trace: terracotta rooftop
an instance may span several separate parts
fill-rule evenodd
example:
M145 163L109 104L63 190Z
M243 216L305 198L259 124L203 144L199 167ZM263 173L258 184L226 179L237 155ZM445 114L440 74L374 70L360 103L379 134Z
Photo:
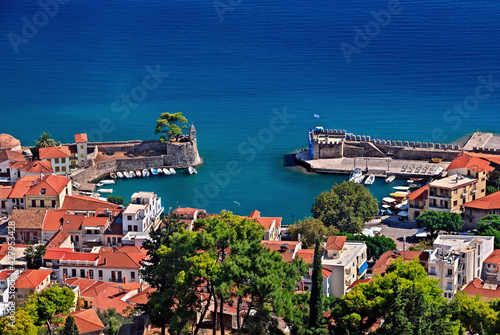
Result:
M46 244L47 249L48 248L59 247L66 241L71 237L71 234L65 230L60 230L53 235Z
M62 220L67 211L64 210L48 210L44 219L43 226L42 230L47 231L56 231L60 230L62 224Z
M248 216L250 219L254 219L265 228L266 231L270 229L274 221L275 223L277 228L279 226L283 218L279 217L262 217L260 216L260 212L256 210L255 210L251 212L252 213Z
M50 281L50 276L52 272L51 270L25 270L18 278L15 283L17 288L25 288L32 289L37 288L48 276Z
M57 175L44 175L39 182L33 185L26 193L26 195L40 195L57 196L61 194L68 185L71 180L63 176Z
M328 250L343 250L343 248L347 238L346 236L330 236L327 241L326 244L325 249Z
M350 290L362 283L369 283L374 279L372 278L363 278L365 279L360 279L353 282L348 288L348 290Z
M193 216L196 212L196 211L200 212L204 211L202 212L206 211L202 209L190 208L176 208L173 212L173 214L184 215L188 215Z
M34 182L40 179L40 176L34 175L26 175L17 181L13 188L12 192L9 196L9 198L24 198L25 194L27 193Z
M17 151L5 150L0 150L0 162L3 162L9 160L9 161L20 162L25 162L26 160L22 152ZM1 143L0 145L1 147Z
M484 261L484 263L488 263L500 265L500 249L495 249Z
M428 185L425 185L412 192L408 195L408 199L410 200L417 201L422 201L427 199L428 197Z
M127 299L127 303L128 302L135 305L142 305L146 304L149 300L150 294L157 290L156 289L148 286L141 292L140 292L133 296Z
M0 280L5 280L9 277L10 277L13 272L13 271L5 269L0 271Z
M93 299L97 297L101 293L109 286L113 284L109 282L83 278L73 277L65 280L67 284L73 286L78 286L80 290L80 296Z
M88 142L87 135L86 133L83 133L79 134L75 134L75 142L78 143L84 143Z
M500 209L500 191L499 191L486 196L466 203L461 205L461 206L470 208L483 209L489 210L494 209Z
M122 269L124 268L135 269L140 269L140 262L145 259L145 255L136 253L110 252L102 252L102 250L99 254L99 258L98 267L103 268L110 268L114 269L118 268Z
M32 174L39 174L43 173L46 174L50 174L54 172L50 161L30 161L28 162L13 162L9 163L9 168L14 169L19 169L19 171L21 171Z
M94 309L90 308L76 312L72 312L71 314L75 320L75 322L79 331L82 335L89 333L103 331L105 328L102 322L94 310Z
M11 149L21 145L20 141L11 135L5 133L1 133L0 136L0 150L7 149Z
M61 148L58 147L60 146L53 146L51 147L40 148L39 151L39 158L42 159L63 158L69 158L71 155L68 146L61 146Z
M10 221L15 223L16 229L42 229L44 220L47 210L45 209L14 209L11 216Z
M75 215L65 214L62 220L62 227L61 227L63 230L76 231L81 229L82 224L85 217L84 215Z
M402 258L405 262L413 260L413 259L418 257L419 261L428 261L428 253L423 251L395 251L391 250L384 253L377 261L372 268L372 274L381 274L385 273L387 268L392 261L397 258Z
M487 160L495 164L500 165L500 157L499 155L489 154L476 153L470 152L465 153L470 156L482 158L482 159Z
M0 185L0 199L8 199L9 196L13 188L13 186L6 186Z
M97 227L106 226L109 222L109 218L107 217L98 216L96 217L85 217L83 221L82 226L83 226L90 227L88 226Z
M128 284L112 284L105 288L103 292L98 295L92 302L92 306L104 310L111 308L115 308L117 313L125 314L124 311L127 307L134 307L131 303L125 302L123 298L132 290L136 290L140 287L140 283L132 283Z
M66 196L64 201L60 209L71 210L80 210L95 211L101 209L119 209L119 205L113 204L106 201L101 200L90 197L77 195L70 196Z
M43 257L43 260L61 260L67 252L74 252L74 250L70 248L69 248L50 247L49 249L48 247Z
M307 263L311 263L312 265L314 258L314 249L302 249L298 251L297 250L296 257L298 259L305 259L303 260Z
M478 278L476 278L468 284L462 291L468 294L469 295L474 296L479 294L483 297L486 297L496 299L500 298L500 286L497 286L496 290L484 288L484 284L482 280Z
M446 170L448 171L451 170L465 168L479 172L484 171L490 172L495 169L491 165L490 167L490 162L484 159L475 156L471 156L467 154L459 154L449 165Z

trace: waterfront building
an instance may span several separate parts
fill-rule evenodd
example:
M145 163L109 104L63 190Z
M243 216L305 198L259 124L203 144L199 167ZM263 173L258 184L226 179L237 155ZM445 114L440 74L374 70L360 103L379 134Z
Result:
M492 253L494 249L494 237L490 236L471 236L449 235L439 235L433 244L433 250L428 259L428 275L432 277L440 279L440 285L444 292L444 297L452 299L458 290L476 278L481 278L483 271L483 263Z
M496 192L486 196L466 203L461 206L464 210L464 222L465 220L464 228L471 229L475 228L480 220L487 215L492 214L500 215L500 192Z
M86 168L89 166L88 161L88 150L87 146L88 142L87 135L85 132L80 134L75 134L75 145L69 147L71 153L70 160L70 167L73 168L79 167L80 168Z
M28 191L25 193L26 203L26 209L39 208L46 208L59 209L63 203L66 196L68 195L72 195L72 181L64 176L52 175L45 175L35 180Z
M68 147L60 145L56 146L41 148L39 150L39 156L40 160L44 161L50 161L53 168L55 174L64 175L69 174L70 170L70 161L71 153Z
M264 217L260 216L260 212L254 209L249 216L249 218L255 220L264 227L264 231L263 238L265 240L274 241L278 241L280 240L282 217Z
M157 197L157 195L152 192L136 192L131 197L131 202L123 212L122 216L123 228L124 233L131 231L136 232L149 232L152 228L155 229L161 222L160 217L164 210L164 209L161 205L161 198Z
M357 280L365 275L367 270L367 250L365 242L350 241L346 241L346 236L330 236L326 242L322 257L322 264L323 268L332 272L329 282L329 288L327 296L333 295L338 298L342 297L346 292L349 286Z

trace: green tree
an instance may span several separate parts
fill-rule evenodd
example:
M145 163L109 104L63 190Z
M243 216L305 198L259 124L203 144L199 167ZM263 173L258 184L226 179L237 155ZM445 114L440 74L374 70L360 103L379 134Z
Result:
M332 226L340 231L350 233L357 233L361 232L366 221L373 219L378 210L378 203L369 190L362 185L344 181L340 184L334 185L330 191L326 191L322 193L316 198L312 208L313 217L319 219L327 226Z
M161 134L160 138L163 143L169 141L174 137L178 140L179 136L182 135L182 129L186 129L188 121L182 114L183 113L178 112L173 114L167 113L162 113L157 121L157 125L155 131L155 135Z
M79 335L80 333L76 324L74 317L71 315L69 315L66 319L65 325L60 334L63 335Z
M0 319L0 335L37 335L38 329L30 315L27 311L21 309L17 309L14 314L15 318L14 320L7 316Z
M51 320L56 313L60 313L64 314L69 312L74 305L75 293L68 287L60 287L56 284L49 287L45 289L34 297L31 299L34 299L36 305L38 318L39 318L40 322L44 322L47 320Z
M499 191L499 189L493 186L486 186L486 195L489 195L495 193Z
M457 292L450 304L450 309L455 319L458 319L470 334L481 333L482 328L487 334L496 334L500 331L498 321L499 312L493 309L491 305L487 302L482 300L480 296L471 297L463 292Z
M109 308L106 312L102 313L98 313L98 316L105 327L104 334L107 335L116 335L122 325L132 322L132 317L125 317L121 314L116 312L116 308Z
M476 228L480 233L484 232L485 231L489 228L494 228L492 229L500 230L500 216L495 214L489 214L480 219Z
M119 196L108 195L110 196L107 197L107 201L114 204L120 205L124 204L125 201L123 197Z
M464 223L464 222L459 214L447 212L430 210L431 211L426 211L417 217L416 221L417 227L421 228L425 228L433 236L435 236L437 231L444 230L450 232L456 232L460 231Z
M356 334L365 332L378 320L387 318L387 325L383 324L378 333L385 334L395 334L402 329L408 328L408 321L414 325L410 332L403 333L406 334L459 334L459 322L450 320L451 315L447 310L447 300L442 297L442 291L437 280L427 277L427 273L417 260L405 263L400 259L396 259L388 267L385 277L376 276L371 283L361 283L341 298L332 311L331 317L336 323L330 327L335 334Z
M326 240L330 236L337 235L338 231L334 226L326 227L321 220L310 217L306 217L308 218L303 219L288 227L290 235L293 240L298 240L298 236L300 233L302 244L302 248L307 249L313 248L315 244L316 239L318 238L322 241Z
M35 141L35 147L38 148L43 148L47 147L56 146L57 144L57 142L53 139L49 138L51 137L51 134L47 132L42 132L42 133L39 138L38 137Z
M381 235L372 237L361 234L340 233L340 235L345 235L347 238L347 240L360 241L365 241L367 248L367 259L376 261L383 254L388 251L397 249L397 246L394 240L390 238Z
M322 327L323 311L323 280L321 259L320 242L318 238L315 246L314 257L312 275L312 284L310 302L309 328L314 329Z
M24 252L24 256L27 262L27 268L30 269L38 269L42 266L43 262L43 255L45 254L46 250L46 246L41 244L40 244L35 247L33 247L30 242L27 248L26 248Z
M492 170L488 175L486 185L489 186L493 187L498 190L499 188L500 190L500 171L496 170Z

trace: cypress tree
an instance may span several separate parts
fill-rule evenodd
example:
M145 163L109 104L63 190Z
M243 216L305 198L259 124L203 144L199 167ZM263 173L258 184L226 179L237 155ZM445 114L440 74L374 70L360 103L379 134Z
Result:
M72 315L69 315L66 320L65 326L64 327L61 333L63 335L79 335L80 333L78 329L74 319Z
M310 308L309 323L309 327L312 329L321 327L321 321L323 317L323 280L321 260L320 247L320 242L317 238L315 247L313 267L312 274L312 284L310 300L309 304Z

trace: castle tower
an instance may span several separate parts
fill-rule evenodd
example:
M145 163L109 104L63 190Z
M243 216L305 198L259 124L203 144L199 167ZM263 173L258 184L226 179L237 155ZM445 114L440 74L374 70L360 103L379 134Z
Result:
M193 123L192 125L191 123L190 129L189 127L189 132L188 137L190 142L196 142L197 139L196 130Z
M77 150L77 155L76 159L77 161L76 166L83 168L87 168L88 166L87 151L87 142L88 142L86 133L81 133L83 134L75 134L75 139Z

